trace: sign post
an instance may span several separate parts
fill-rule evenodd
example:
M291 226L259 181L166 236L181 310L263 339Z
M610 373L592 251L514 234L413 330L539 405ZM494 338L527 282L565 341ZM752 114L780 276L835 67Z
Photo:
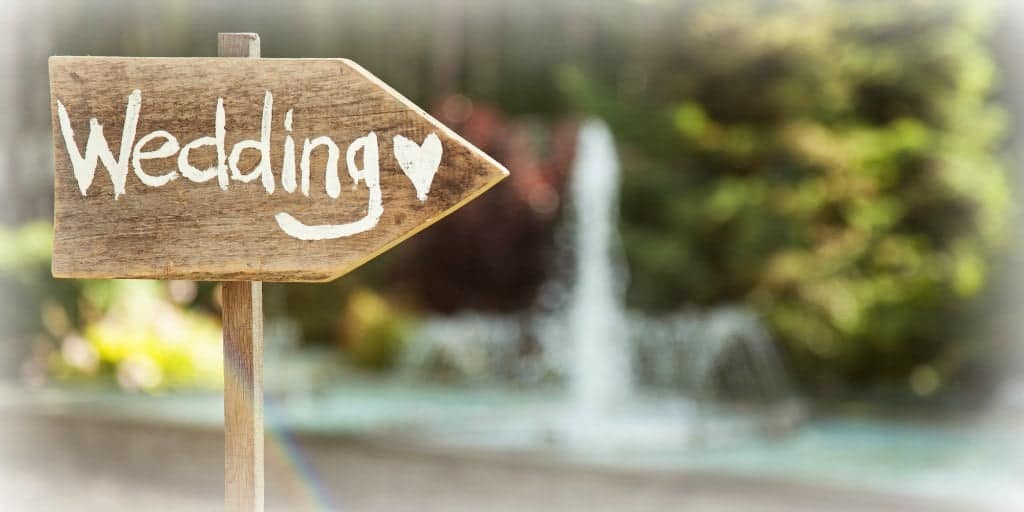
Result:
M219 34L219 58L53 57L49 58L55 171L55 206L52 274L60 278L130 278L222 281L225 436L225 500L228 511L259 511L263 509L262 281L329 281L341 276L454 211L507 176L507 170L355 63L344 59L261 59L257 34Z
M263 338L262 281L227 281L222 284L222 317L224 369L225 507L227 511L262 511L264 507L264 426L263 403ZM218 38L218 57L260 58L260 41L257 33L219 33Z

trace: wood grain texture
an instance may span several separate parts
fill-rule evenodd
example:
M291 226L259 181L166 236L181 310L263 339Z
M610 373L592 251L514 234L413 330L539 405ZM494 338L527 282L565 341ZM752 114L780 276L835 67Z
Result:
M225 466L225 509L230 512L262 512L264 508L264 467L263 360L263 339L262 282L227 282L222 285L222 319L224 362ZM251 33L219 33L218 38L218 56L223 57L237 57L258 58L260 54L259 36Z
M264 490L264 428L262 372L263 362L262 282L226 282L222 286L224 370L225 473L225 502L227 511L250 512L263 510Z
M260 39L258 34L254 33L218 33L218 57L235 57L260 58Z
M505 177L508 171L353 62L342 59L279 59L52 57L49 62L55 151L55 234L52 270L55 277L291 281L327 281L342 275L450 213ZM129 170L125 192L115 200L111 179L101 163L86 196L81 194L58 123L57 100L66 107L79 149L84 152L91 117L98 120L115 158L119 153L127 99L135 88L143 93L136 139L156 130L167 130L183 145L199 137L213 136L217 99L223 98L226 116L226 152L240 140L259 139L264 92L273 92L271 162L277 189L269 195L258 179L248 183L233 181L222 191L215 179L200 184L181 177L159 187L146 186ZM288 212L306 224L335 224L352 222L366 215L369 192L365 186L354 186L345 169L345 147L372 130L378 137L384 213L373 230L343 238L313 241L291 238L275 222L277 212ZM285 133L284 116L293 108L293 136L300 155L304 139L327 135L341 148L341 196L333 199L325 191L326 150L312 152L310 194L288 193L280 186ZM439 136L444 153L426 201L421 201L393 155L393 137L398 134L421 144L431 132ZM177 168L176 156L145 161L146 171L154 176ZM194 151L191 162L203 169L217 162L212 146ZM261 158L257 151L244 151L239 168L252 169Z

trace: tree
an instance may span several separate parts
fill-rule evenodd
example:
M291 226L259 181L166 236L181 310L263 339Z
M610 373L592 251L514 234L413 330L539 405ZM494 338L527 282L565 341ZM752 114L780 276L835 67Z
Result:
M1006 172L997 155L1005 124L1004 113L990 102L995 70L985 43L990 10L976 4L949 2L757 2L719 1L636 4L629 13L599 17L596 39L619 51L598 56L598 65L567 68L561 84L580 109L608 119L620 142L626 171L622 203L624 241L632 277L629 299L636 306L668 309L691 303L707 305L744 300L762 313L813 385L823 386L827 375L839 375L847 382L876 382L907 375L912 368L930 364L941 381L956 373L965 353L964 306L984 287L991 257L1002 237L1009 200Z

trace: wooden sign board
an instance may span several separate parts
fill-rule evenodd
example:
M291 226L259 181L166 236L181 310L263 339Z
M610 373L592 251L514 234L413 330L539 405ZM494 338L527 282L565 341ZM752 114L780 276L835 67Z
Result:
M342 59L285 59L54 57L49 58L55 165L55 228L52 271L55 277L281 281L326 281L346 273L460 207L506 176L507 170L353 62Z

